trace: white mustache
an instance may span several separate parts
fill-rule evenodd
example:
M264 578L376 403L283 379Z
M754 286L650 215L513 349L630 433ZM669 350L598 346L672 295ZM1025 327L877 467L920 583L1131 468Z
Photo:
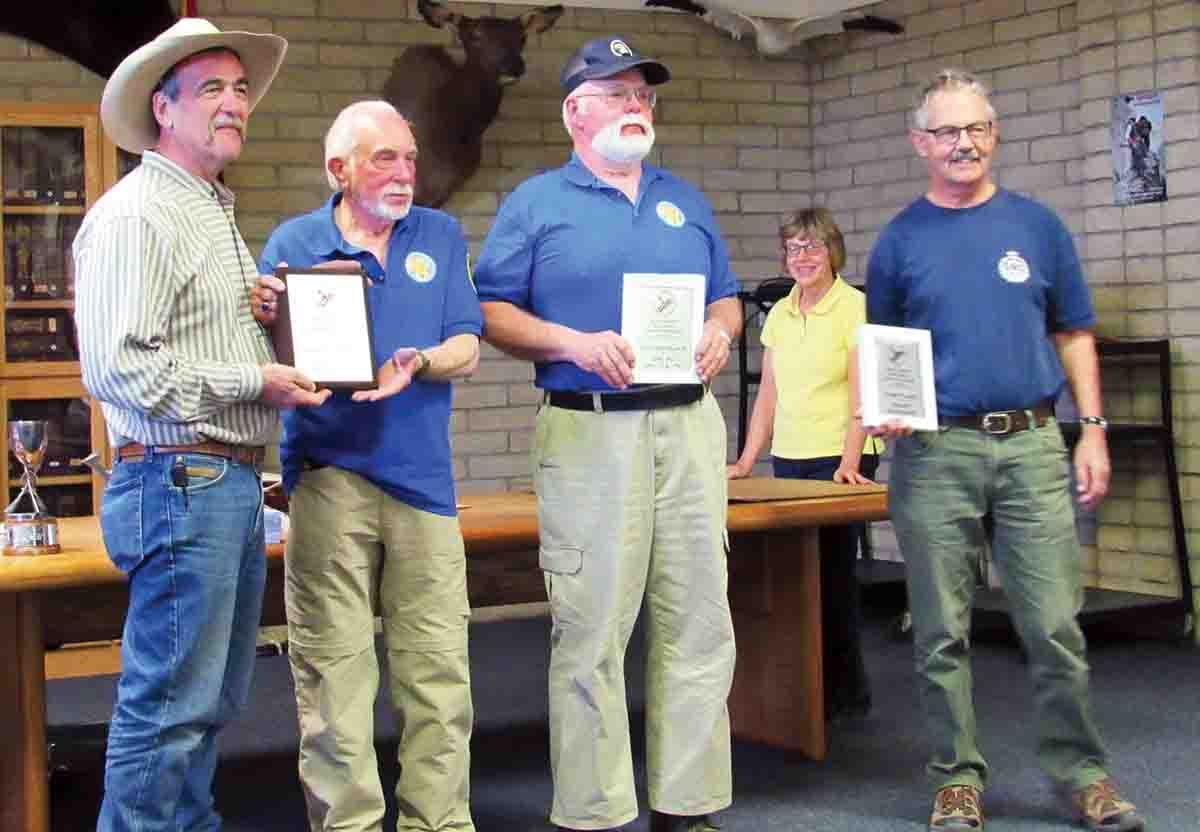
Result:
M622 116L617 122L618 131L625 126L632 125L641 126L648 135L652 128L648 119L641 115L630 113Z
M410 185L401 185L387 189L383 195L384 197L397 196L413 196L414 192L414 187Z

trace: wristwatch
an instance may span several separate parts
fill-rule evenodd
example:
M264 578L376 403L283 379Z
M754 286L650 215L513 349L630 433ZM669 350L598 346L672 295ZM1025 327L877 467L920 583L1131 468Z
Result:
M1106 431L1108 427L1108 421L1106 418L1099 416L1082 416L1077 419L1080 425L1095 425Z
M428 370L431 365L431 361L426 353L420 350L416 352L419 364L413 374L413 378L417 378L423 376Z

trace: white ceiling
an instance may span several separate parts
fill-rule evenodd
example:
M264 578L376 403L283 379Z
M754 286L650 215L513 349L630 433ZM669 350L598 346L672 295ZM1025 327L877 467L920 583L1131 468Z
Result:
M866 2L862 0L718 0L722 6L759 17L780 18L803 20L824 18L852 9L873 5L877 0ZM608 9L658 11L670 10L644 7L643 0L548 0L544 5L552 5L554 1L566 6ZM492 0L500 5L506 3L529 6L529 0ZM704 0L694 0L700 5L705 5Z

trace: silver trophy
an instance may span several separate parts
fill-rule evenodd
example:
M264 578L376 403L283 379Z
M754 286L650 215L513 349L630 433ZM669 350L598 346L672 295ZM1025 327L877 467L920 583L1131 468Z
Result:
M4 555L36 555L56 553L60 551L57 520L49 514L44 503L36 492L37 473L44 459L48 440L47 421L13 421L8 423L10 450L23 466L22 487L17 496L7 507L5 513ZM22 510L21 504L24 499L28 504L28 510Z

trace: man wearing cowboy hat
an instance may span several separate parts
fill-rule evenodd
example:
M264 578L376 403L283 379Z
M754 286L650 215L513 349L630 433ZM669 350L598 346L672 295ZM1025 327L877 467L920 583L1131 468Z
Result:
M541 532L540 557L553 617L549 697L554 798L550 820L562 829L616 829L637 817L623 670L625 649L642 606L647 615L647 773L652 832L702 832L713 828L707 816L731 803L730 736L726 702L734 673L734 637L728 601L724 532L726 511L725 424L707 384L723 367L742 324L737 282L711 208L699 190L666 171L643 163L653 144L654 86L670 79L665 65L641 56L619 37L590 39L562 69L563 118L575 151L566 165L524 182L505 200L484 245L475 275L489 342L516 356L533 360L546 403L539 409L533 453ZM694 383L634 385L635 354L622 328L623 283L656 275L702 276L695 300L707 320L683 362L694 367Z
M73 244L77 278L76 316L84 384L101 403L117 459L101 508L101 527L110 559L129 576L130 600L122 644L122 671L109 737L100 830L216 830L220 825L211 794L218 733L243 706L248 696L265 574L262 495L258 474L264 447L277 433L278 409L320 404L329 396L293 368L274 363L269 342L248 308L255 263L233 221L233 195L217 177L241 153L248 114L262 97L282 62L287 42L274 35L219 31L204 19L184 19L122 61L104 88L100 112L107 133L121 148L142 155L142 164L94 204Z

